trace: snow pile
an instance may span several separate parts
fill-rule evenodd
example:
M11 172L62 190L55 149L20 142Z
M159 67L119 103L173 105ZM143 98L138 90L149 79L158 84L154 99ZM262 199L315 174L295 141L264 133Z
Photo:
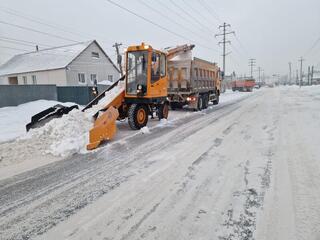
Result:
M120 83L106 94L106 96L100 100L98 104L83 112L81 110L75 109L68 114L50 121L40 128L32 129L27 133L25 131L25 124L29 122L31 118L31 116L41 111L58 103L54 101L38 101L29 103L24 106L14 107L12 109L6 108L0 109L1 123L0 122L1 130L1 140L16 139L11 143L7 143L15 150L17 145L23 145L25 150L18 155L22 158L29 157L28 154L35 152L38 154L51 154L55 156L66 157L76 153L85 153L89 138L89 132L93 125L92 116L107 105L124 90L123 83ZM1 154L6 158L10 158L10 153L5 153ZM31 105L33 107L31 112L30 107ZM13 162L20 161L13 159ZM14 119L18 119L15 123Z
M56 156L60 156L64 157L69 156L76 153L86 153L86 146L89 140L89 131L93 125L92 116L97 112L110 103L117 96L123 91L123 85L119 84L107 93L105 97L100 100L98 104L84 112L76 109L72 111L68 114L61 117L63 118L54 119L46 124L42 127L37 129L31 130L29 134L31 138L41 138L44 146L45 146L44 153L49 154Z
M91 115L90 117L85 113L84 113L79 110L75 109L68 114L64 115L60 118L54 119L49 122L40 128L30 130L30 132L23 139L29 139L32 143L34 139L41 140L41 146L34 146L41 149L42 153L51 154L55 156L60 156L65 157L71 155L75 153L86 153L86 144L88 143L89 135L89 131L92 126Z
M123 81L119 81L117 86L116 86L106 93L105 97L99 100L98 104L95 105L91 108L87 110L86 109L86 113L94 115L92 114L94 114L105 107L105 106L109 104L120 94L124 91L124 83Z
M13 140L17 138L26 134L26 130L25 125L30 122L32 116L42 111L59 103L59 102L55 101L43 100L39 100L31 102L25 103L17 106L13 106L0 108L0 143ZM62 103L66 106L70 106L75 103Z
M150 132L149 128L146 126L142 128L141 127L140 132L143 134L149 134Z

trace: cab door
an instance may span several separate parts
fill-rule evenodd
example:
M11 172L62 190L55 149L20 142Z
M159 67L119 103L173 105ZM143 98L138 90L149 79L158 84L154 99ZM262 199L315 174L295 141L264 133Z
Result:
M166 56L164 53L154 52L152 53L151 62L151 69L150 84L149 93L150 97L163 97L167 96L167 67Z

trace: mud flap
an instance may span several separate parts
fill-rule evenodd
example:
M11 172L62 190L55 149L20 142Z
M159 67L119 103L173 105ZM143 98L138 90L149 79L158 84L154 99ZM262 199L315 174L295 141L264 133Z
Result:
M119 113L117 109L111 106L102 114L95 120L94 127L90 130L89 135L89 143L87 146L87 150L92 150L98 147L103 141L110 140L115 136L116 132L116 121L119 115Z

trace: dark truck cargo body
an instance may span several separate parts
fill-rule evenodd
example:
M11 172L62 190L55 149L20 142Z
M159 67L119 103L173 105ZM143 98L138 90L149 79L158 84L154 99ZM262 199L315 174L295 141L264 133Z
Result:
M218 104L220 92L220 78L219 69L216 63L212 63L198 58L182 58L179 57L172 59L168 62L169 77L168 86L168 96L172 109L181 108L187 105L189 109L199 110L207 108L210 100L215 104Z

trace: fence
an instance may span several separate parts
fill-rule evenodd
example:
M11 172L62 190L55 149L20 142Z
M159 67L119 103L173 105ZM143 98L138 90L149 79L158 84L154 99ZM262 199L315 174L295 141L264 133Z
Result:
M0 107L11 106L15 106L24 103L41 99L52 100L57 100L57 96L56 85L0 85Z
M54 85L0 85L0 107L13 106L28 102L42 99L47 100L55 100L61 102L73 102L81 105L85 105L89 102L94 98L92 87L86 86L69 86L61 87ZM104 85L98 85L98 91L101 92L108 87Z

